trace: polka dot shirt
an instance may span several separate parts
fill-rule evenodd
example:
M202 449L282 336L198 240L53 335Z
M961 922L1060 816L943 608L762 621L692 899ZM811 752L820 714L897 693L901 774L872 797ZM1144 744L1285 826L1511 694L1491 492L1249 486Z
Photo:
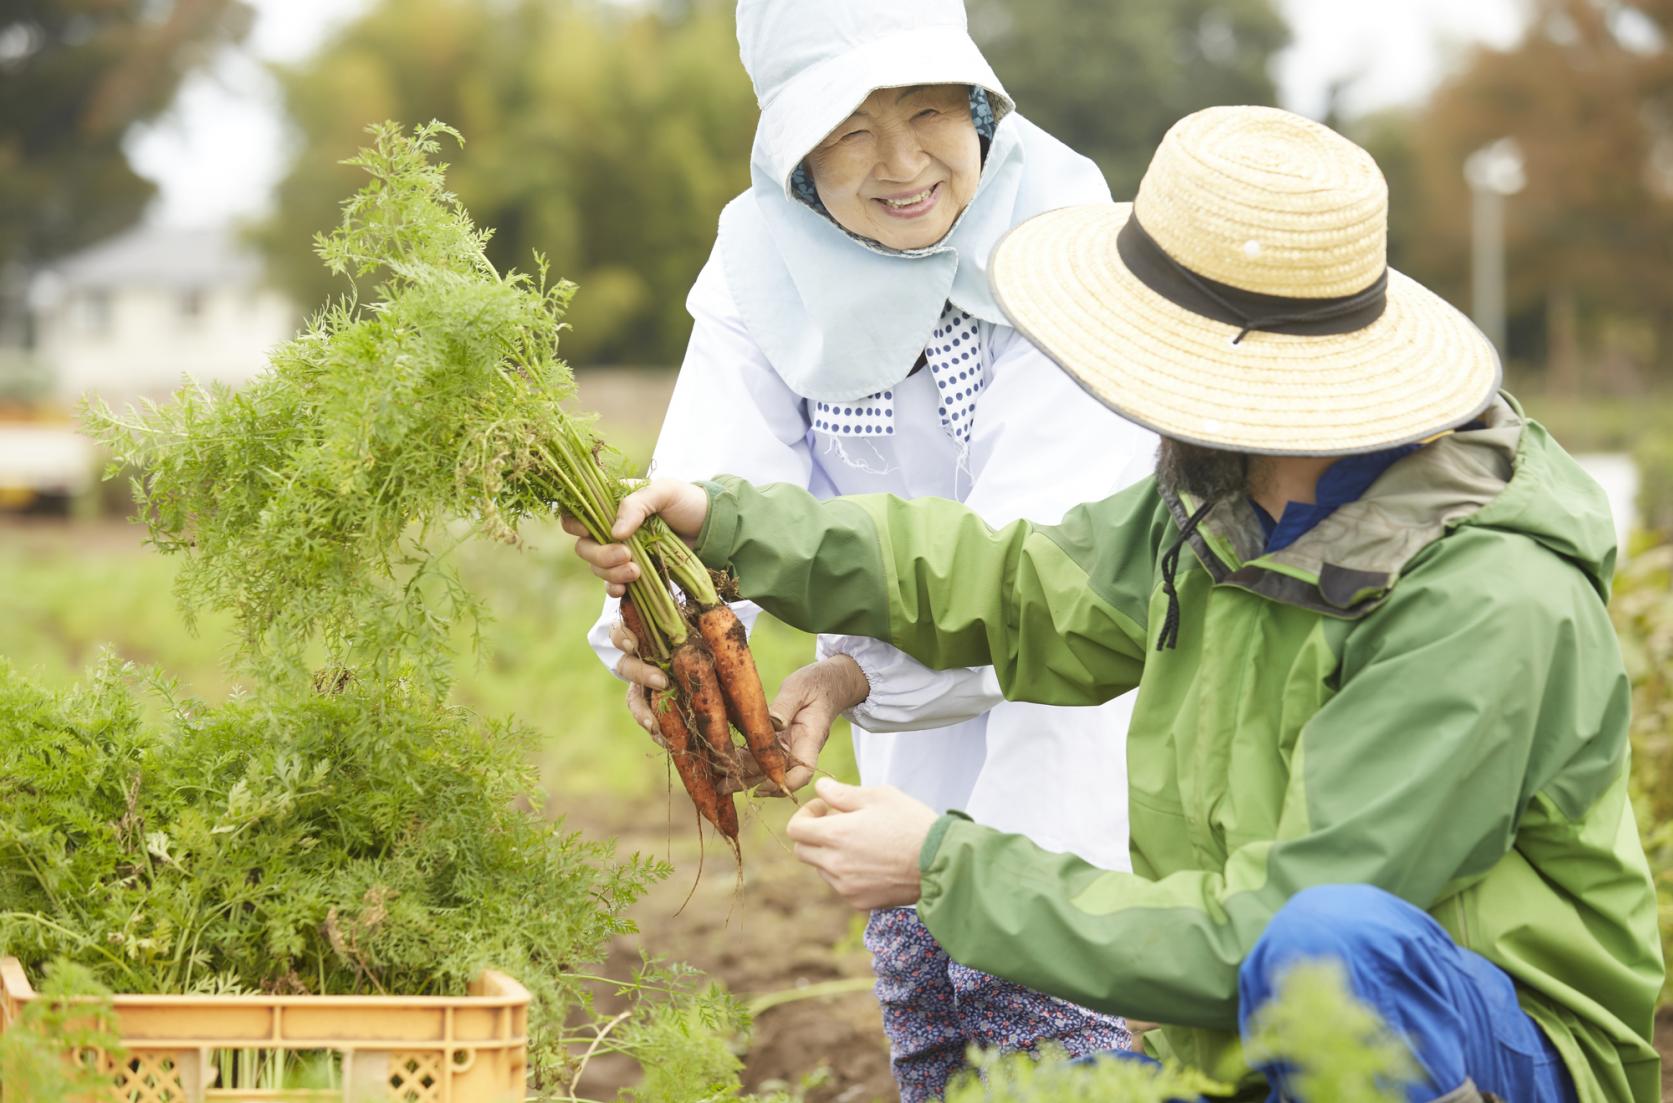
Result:
M936 326L925 349L925 358L939 396L938 410L942 427L960 446L969 443L977 399L987 382L980 352L978 322L966 312L949 304ZM815 402L812 416L814 430L834 436L868 438L893 436L895 428L893 390L849 402L835 403Z

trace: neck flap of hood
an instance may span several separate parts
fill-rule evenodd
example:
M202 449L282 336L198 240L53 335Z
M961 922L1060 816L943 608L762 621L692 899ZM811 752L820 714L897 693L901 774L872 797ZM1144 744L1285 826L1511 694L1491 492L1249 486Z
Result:
M1109 201L1109 192L1096 166L1013 112L998 123L975 196L949 234L934 246L908 254L868 247L807 205L786 195L783 185L752 165L752 188L728 204L720 219L719 249L729 285L752 336L789 387L804 398L833 402L862 397L892 387L910 373L948 302L991 324L1007 323L988 286L987 263L994 246L1009 229L1032 216L1058 207Z

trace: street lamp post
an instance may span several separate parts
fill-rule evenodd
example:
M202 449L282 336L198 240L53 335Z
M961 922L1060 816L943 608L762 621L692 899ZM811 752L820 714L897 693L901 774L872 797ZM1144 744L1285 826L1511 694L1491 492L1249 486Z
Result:
M1504 199L1521 191L1526 183L1523 155L1514 139L1502 138L1475 151L1465 160L1464 175L1472 194L1472 318L1503 356L1506 342Z

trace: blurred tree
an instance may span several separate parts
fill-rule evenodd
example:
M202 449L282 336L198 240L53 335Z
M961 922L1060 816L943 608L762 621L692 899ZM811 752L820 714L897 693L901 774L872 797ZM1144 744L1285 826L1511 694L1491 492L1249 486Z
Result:
M283 74L286 100L302 141L263 241L283 281L305 302L318 302L332 287L305 244L335 219L335 202L355 186L354 174L334 164L357 148L364 123L389 116L409 122L438 117L458 126L468 140L449 179L480 222L497 227L495 263L525 265L533 247L547 252L554 271L580 281L569 353L578 361L669 363L679 359L688 331L684 293L711 246L718 210L747 183L747 157L757 111L732 38L731 0L645 0L633 5L590 0L376 0L372 9L315 59ZM1181 114L1211 103L1273 101L1268 60L1289 35L1269 0L1116 0L1091 6L1071 0L969 0L974 29L1027 115L1101 162L1118 194L1130 194L1161 135Z
M1359 135L1401 182L1391 199L1396 262L1462 307L1468 305L1470 204L1461 166L1471 151L1502 137L1515 138L1526 159L1527 188L1507 202L1507 232L1511 357L1547 363L1555 386L1572 390L1584 383L1623 391L1642 386L1651 371L1673 379L1673 141L1673 66L1668 47L1673 26L1673 0L1537 0L1525 40L1509 50L1480 50L1425 106L1404 116L1384 116Z
M133 172L120 145L134 123L154 117L170 103L183 77L222 46L240 40L250 27L251 11L242 0L9 0L0 11L0 327L5 323L9 304L30 268L120 230L137 221L155 186Z
M279 187L275 216L259 235L280 281L309 305L339 290L311 252L311 235L336 223L336 204L357 186L359 173L337 163L363 145L365 124L388 118L410 123L439 118L459 128L468 144L451 159L450 184L479 223L497 228L489 253L498 266L528 269L535 249L547 255L553 273L579 282L566 353L576 363L676 363L690 333L684 297L713 244L719 210L748 183L748 155L757 114L752 89L738 61L729 1L693 0L648 10L589 0L379 0L314 58L280 72L285 101L300 140L290 170Z
M1273 104L1277 92L1268 69L1275 53L1289 42L1289 29L1270 0L1102 0L967 0L973 33L1023 114L1100 164L1117 199L1130 199L1154 150L1169 127L1183 115L1213 104Z

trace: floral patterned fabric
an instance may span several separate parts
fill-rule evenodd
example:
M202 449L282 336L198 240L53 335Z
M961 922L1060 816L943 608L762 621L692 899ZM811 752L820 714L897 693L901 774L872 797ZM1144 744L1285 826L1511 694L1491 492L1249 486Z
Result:
M891 1049L891 1065L903 1103L920 1103L941 1098L952 1076L965 1067L965 1052L970 1046L1011 1051L1030 1051L1043 1042L1054 1042L1075 1056L1128 1048L1132 1038L1122 1019L1098 1013L952 962L910 908L873 911L865 932L865 945L872 954L877 980L875 989Z

